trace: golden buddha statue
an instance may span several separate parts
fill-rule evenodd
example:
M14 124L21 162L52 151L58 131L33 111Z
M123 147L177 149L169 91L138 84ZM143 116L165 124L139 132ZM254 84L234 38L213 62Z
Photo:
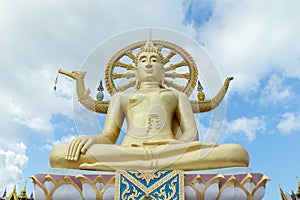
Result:
M50 155L50 162L52 167L57 168L86 169L92 170L113 171L117 169L135 170L172 169L177 169L186 171L212 169L231 167L247 167L249 163L249 159L248 154L244 148L237 144L227 144L219 145L215 143L205 143L198 141L198 133L193 113L201 108L194 105L196 103L190 101L185 93L164 88L164 84L165 68L164 70L165 59L159 48L154 45L150 38L136 55L134 61L135 65L134 68L136 80L135 85L135 90L131 91L123 91L115 93L110 100L107 110L107 115L102 135L84 136L74 139L68 144L61 144L54 147ZM92 106L87 103L91 101L88 90L85 89L84 80L85 72L74 71L70 73L61 70L60 72L75 79L77 83L77 90L80 102L88 108L96 110L98 105L108 103L95 101ZM127 123L127 131L120 145L115 144L119 136L120 131L125 118ZM217 106L219 102L206 100L207 105L212 109ZM231 79L229 78L226 82L223 90L224 95Z

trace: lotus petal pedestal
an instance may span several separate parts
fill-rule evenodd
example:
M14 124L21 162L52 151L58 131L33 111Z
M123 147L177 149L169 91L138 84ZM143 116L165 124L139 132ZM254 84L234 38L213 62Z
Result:
M152 170L140 171L136 170L111 172L107 172L55 169L43 174L38 174L31 176L34 184L35 199L44 200L65 200L69 199L76 200L87 200L130 199L131 196L134 199L179 199L222 200L230 200L235 199L242 200L246 200L250 199L257 200L263 199L266 188L266 184L270 179L266 176L260 173L254 173L248 168L230 168L215 170L186 172L175 170L160 170L156 171Z

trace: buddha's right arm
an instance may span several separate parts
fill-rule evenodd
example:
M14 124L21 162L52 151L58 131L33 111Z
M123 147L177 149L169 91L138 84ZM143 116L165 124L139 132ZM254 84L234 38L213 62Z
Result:
M111 143L115 143L117 140L123 123L125 114L124 113L122 106L121 100L122 96L122 93L117 93L113 95L109 105L105 123L104 126L103 133L102 135L108 138L111 142Z
M68 149L66 153L65 159L67 160L74 161L78 160L79 157L81 153L83 154L94 144L114 144L116 141L119 135L120 130L123 122L124 116L124 114L121 107L122 107L120 101L121 96L119 94L115 94L112 98L109 107L103 133L101 134L90 136L85 136L73 139L69 144Z

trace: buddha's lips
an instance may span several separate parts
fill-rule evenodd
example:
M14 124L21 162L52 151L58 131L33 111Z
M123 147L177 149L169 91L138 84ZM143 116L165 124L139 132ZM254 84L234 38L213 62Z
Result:
M153 69L145 69L144 71L147 73L152 73L153 71Z

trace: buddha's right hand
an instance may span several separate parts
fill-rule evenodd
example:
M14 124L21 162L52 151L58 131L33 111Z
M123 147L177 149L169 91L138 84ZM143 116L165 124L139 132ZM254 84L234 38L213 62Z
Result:
M103 134L97 134L99 135L88 136L84 136L77 138L74 139L69 143L67 152L65 156L65 159L71 161L77 161L79 158L80 154L85 154L88 149L94 144L111 144L111 142L108 137Z
M83 136L81 137L73 139L70 143L69 143L67 152L65 156L65 159L71 161L75 161L79 159L80 154L84 154L91 145L96 143L96 139L97 140L95 136Z

